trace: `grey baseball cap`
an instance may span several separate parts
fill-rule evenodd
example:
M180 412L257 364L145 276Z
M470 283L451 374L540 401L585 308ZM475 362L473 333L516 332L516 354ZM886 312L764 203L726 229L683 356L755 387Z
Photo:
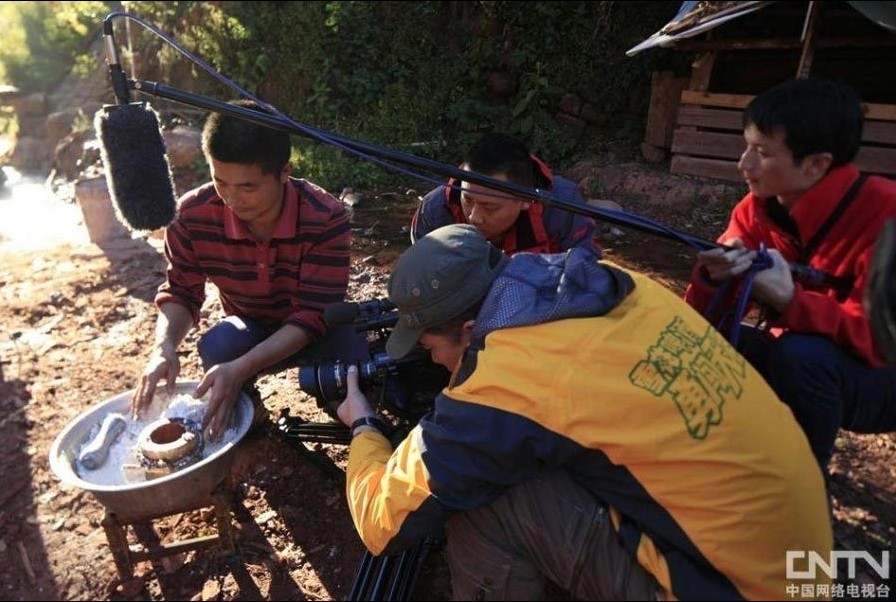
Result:
M467 224L455 224L436 229L417 241L398 258L388 283L388 297L397 307L399 318L386 344L386 350L393 359L400 359L413 348L425 330L455 318L484 298L496 277L508 260L500 250L491 245L474 226Z

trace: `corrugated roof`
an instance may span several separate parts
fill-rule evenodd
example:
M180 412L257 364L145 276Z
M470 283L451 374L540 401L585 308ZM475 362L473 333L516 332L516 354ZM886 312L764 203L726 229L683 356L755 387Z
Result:
M632 56L644 50L657 46L666 47L681 39L692 37L718 26L723 23L760 9L772 3L767 1L742 1L714 2L690 0L683 2L674 18L651 37L625 52L628 56Z
M734 1L716 2L689 0L683 2L674 18L657 32L650 37L626 52L627 56L632 56L644 50L658 46L665 47L673 45L676 41L695 36L727 22L770 5L773 1ZM878 1L849 1L848 3L865 17L883 27L896 32L896 2Z

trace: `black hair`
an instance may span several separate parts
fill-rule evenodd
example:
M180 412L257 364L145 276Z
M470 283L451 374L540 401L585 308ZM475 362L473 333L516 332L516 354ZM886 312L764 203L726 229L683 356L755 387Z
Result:
M255 165L259 165L264 174L278 174L289 161L291 152L291 141L288 132L274 129L221 113L211 113L205 123L202 134L202 150L206 156L222 162ZM259 104L248 100L240 100L228 103L262 112L266 112Z
M810 154L828 152L833 156L831 168L853 161L860 147L864 119L862 102L858 93L851 87L842 83L819 78L790 80L773 87L759 95L750 102L743 114L744 127L753 125L765 135L772 135L779 130L783 132L785 145L790 149L797 164Z
M523 142L512 136L495 132L483 136L470 150L466 156L465 163L470 170L486 175L491 176L501 173L505 174L510 182L525 187L534 187L535 179L534 168L529 151Z

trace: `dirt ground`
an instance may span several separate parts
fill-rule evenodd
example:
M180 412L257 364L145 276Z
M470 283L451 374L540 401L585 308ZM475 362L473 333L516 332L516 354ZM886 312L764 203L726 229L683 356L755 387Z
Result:
M11 249L0 240L0 467L0 600L290 600L347 599L363 552L348 515L341 483L315 466L295 443L285 440L274 427L247 437L238 447L230 478L225 482L233 497L237 553L227 556L212 548L136 564L132 579L119 579L102 525L104 509L90 493L60 484L48 463L49 447L58 433L87 407L132 388L144 361L156 317L151 299L165 272L158 239L121 239L107 245L63 244L30 251ZM896 440L892 435L862 436L844 433L833 461L831 482L833 517L838 549L870 551L877 559L881 550L893 550L896 539ZM383 295L387 268L405 246L408 219L417 195L402 192L368 199L355 208L351 297L357 301ZM603 241L609 258L646 271L681 293L694 255L685 247L629 232ZM634 205L625 207L709 238L719 231L728 207ZM259 381L265 404L275 417L283 408L312 421L326 419L314 402L298 391L296 370ZM158 519L153 523L164 543L216 532L211 508ZM448 600L450 588L442 549L432 550L417 583L415 599ZM199 377L195 330L181 348L184 379ZM338 463L344 463L346 451L342 446L310 445ZM219 304L211 299L203 313L202 331L221 316ZM882 584L860 568L857 583Z

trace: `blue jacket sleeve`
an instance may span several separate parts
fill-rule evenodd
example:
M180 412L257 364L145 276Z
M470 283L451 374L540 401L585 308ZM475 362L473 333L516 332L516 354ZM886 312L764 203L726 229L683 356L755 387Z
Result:
M581 247L591 251L597 252L598 248L594 240L596 225L592 218L560 209L551 209L550 216L546 218L545 226L551 237L556 239L557 247L565 251L575 247ZM556 198L585 206L587 202L577 184L564 178L556 177L554 181L554 188L553 193Z
M440 186L427 194L423 199L413 217L410 232L412 244L430 232L440 227L454 223L454 219L446 203L446 186Z

